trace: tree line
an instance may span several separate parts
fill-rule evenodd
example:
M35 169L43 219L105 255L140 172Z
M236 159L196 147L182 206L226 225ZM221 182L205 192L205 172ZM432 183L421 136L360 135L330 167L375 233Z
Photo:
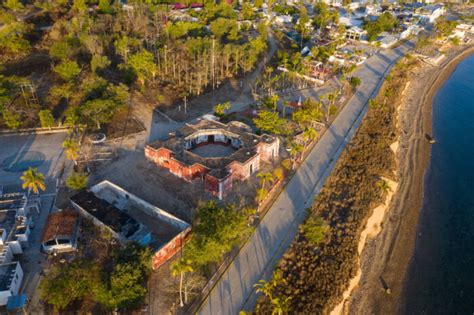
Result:
M5 4L0 16L0 20L4 25L0 31L0 59L21 63L22 58L47 53L51 67L49 72L39 74L40 79L27 76L6 75L9 71L7 66L0 77L0 110L3 124L8 128L15 129L39 121L38 112L42 109L50 109L55 119L73 116L93 130L108 122L116 111L128 103L130 93L148 92L155 95L154 103L159 103L165 95L176 101L188 96L198 95L209 89L215 89L228 79L251 71L267 48L267 26L265 21L258 21L252 6L241 14L236 13L233 6L224 2L220 4L206 3L201 12L190 10L182 16L176 16L169 6L148 1L131 1L128 8L108 0L40 1L19 6L9 1ZM40 25L27 15L34 13L54 20L46 31L38 31ZM30 83L39 87L37 103L29 104L28 99L32 95L21 90L22 85ZM33 32L42 34L36 42L27 40ZM248 23L240 23L241 18L249 18Z

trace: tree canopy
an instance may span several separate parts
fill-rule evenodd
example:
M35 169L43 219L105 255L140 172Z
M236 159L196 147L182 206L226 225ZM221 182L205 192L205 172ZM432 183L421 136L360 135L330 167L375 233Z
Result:
M50 128L54 126L55 121L53 116L50 110L42 110L38 113L41 126L44 128Z
M197 218L193 228L193 233L191 241L185 248L185 257L197 266L204 266L210 263L215 263L220 261L223 255L231 250L233 246L239 244L240 240L246 235L249 228L247 226L247 219L245 215L237 210L234 205L229 205L221 207L217 205L213 200L209 202L200 204L197 209Z
M285 128L286 122L285 118L280 118L277 112L267 110L263 110L258 113L256 118L252 119L255 125L259 130L269 133L269 134L282 135L287 133L287 129Z
M140 304L143 300L147 291L144 284L151 269L151 250L135 243L131 243L117 249L113 253L110 268L101 268L96 264L83 260L77 260L60 267L54 267L43 279L40 284L41 297L58 310L63 310L76 301L87 299L91 301L100 303L108 309L113 310L120 308L134 307Z
M367 32L367 36L369 41L375 41L380 34L385 31L392 31L398 24L397 20L391 13L387 11L382 14L374 21L365 21L364 28Z
M455 21L447 20L443 18L442 18L438 20L435 25L436 32L441 36L447 37L448 36L453 32L456 27L458 23Z

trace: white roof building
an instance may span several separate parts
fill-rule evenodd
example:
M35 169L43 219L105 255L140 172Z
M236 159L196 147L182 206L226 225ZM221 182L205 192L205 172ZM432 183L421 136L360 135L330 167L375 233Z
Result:
M18 294L22 282L23 276L23 271L19 262L12 262L6 264L0 265L0 306L6 305L10 296L13 296Z
M443 5L441 4L430 4L420 8L418 11L419 11L418 15L420 16L422 23L429 24L433 23L440 17L445 13L445 9Z
M381 48L389 48L396 44L398 40L396 37L386 32L383 32L378 39L377 42L379 42Z

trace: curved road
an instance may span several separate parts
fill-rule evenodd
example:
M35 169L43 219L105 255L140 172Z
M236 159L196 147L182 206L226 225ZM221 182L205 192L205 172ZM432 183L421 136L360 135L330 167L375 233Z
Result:
M249 311L253 309L257 298L253 286L259 279L269 280L276 264L286 250L297 233L298 226L304 219L305 209L311 205L315 197L319 193L339 156L356 131L367 110L367 101L376 94L385 76L396 61L413 47L411 43L406 43L393 49L384 50L368 59L353 75L361 77L362 82L358 89L314 148L258 226L250 239L242 248L236 258L215 285L198 310L198 314L220 314L224 315L237 314L243 309Z

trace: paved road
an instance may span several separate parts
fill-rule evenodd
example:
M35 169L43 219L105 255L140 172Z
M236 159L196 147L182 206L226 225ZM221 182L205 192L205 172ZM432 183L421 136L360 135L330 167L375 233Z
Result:
M239 254L215 286L199 310L199 314L238 314L240 310L252 310L256 301L256 295L252 286L260 279L269 279L275 266L297 233L298 225L303 221L306 208L310 206L324 184L340 154L355 132L367 110L367 102L380 86L381 80L387 71L409 48L407 44L373 56L353 74L362 78L362 83L355 95L353 96L315 147L259 225L249 241L241 250Z

